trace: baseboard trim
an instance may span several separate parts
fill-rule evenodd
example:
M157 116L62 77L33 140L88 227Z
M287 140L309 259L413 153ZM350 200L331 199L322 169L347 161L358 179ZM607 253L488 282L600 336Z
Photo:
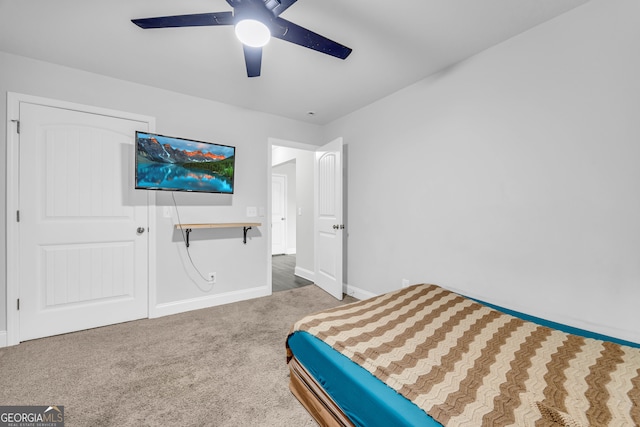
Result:
M154 312L148 317L155 318L195 310L207 308L247 300L271 295L271 289L267 286L260 287L208 296L173 302L160 304L156 305Z
M295 275L305 279L311 281L315 282L315 273L312 271L296 266L294 270Z
M5 347L7 347L7 331L0 331L0 348Z
M359 300L369 299L378 295L370 292L354 286L345 284L343 285L344 293Z

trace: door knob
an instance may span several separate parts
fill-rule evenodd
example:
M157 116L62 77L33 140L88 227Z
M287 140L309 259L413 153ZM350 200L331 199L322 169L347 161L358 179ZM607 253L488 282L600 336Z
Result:
M145 230L145 228L143 227L138 227L136 231L137 231L137 234L143 234Z
M339 226L337 225L333 225L332 228L335 229L339 229Z

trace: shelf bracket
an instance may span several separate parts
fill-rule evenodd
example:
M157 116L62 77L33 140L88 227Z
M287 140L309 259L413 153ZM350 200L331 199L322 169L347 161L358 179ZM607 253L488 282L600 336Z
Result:
M189 235L192 230L191 228L187 228L185 229L186 235L186 247L188 248L190 246L189 239Z
M243 236L244 234L243 240L243 242L246 246L247 240L247 232L253 227L249 226L244 226L243 229Z

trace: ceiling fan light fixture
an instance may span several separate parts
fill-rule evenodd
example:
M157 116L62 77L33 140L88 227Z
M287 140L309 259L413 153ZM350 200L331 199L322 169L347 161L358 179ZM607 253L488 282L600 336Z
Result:
M245 19L238 22L235 26L235 33L239 40L245 45L252 47L263 47L269 42L271 35L269 28L262 22L252 19Z

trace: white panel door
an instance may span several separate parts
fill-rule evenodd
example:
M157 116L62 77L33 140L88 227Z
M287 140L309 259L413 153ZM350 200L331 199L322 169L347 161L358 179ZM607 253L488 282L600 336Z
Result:
M134 190L133 176L134 140L136 130L147 130L147 123L22 102L20 106L19 220L19 331L20 341L148 317L148 226L146 193Z
M343 296L343 269L342 262L343 240L342 181L342 137L316 150L315 171L315 283L337 299L342 300Z
M287 250L286 217L287 184L286 175L281 175L273 174L272 179L272 254L285 254Z

